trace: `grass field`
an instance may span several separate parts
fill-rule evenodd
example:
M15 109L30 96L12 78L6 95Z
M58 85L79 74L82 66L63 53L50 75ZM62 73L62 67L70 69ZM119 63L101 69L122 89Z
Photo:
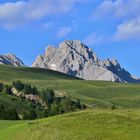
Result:
M67 114L61 116L57 116L33 121L0 121L0 140L58 140L139 140L140 138L140 88L140 84L126 84L98 81L86 81L60 73L48 70L39 69L33 68L20 68L4 66L0 65L0 81L7 84L11 84L13 81L20 80L24 82L28 83L37 87L41 90L47 88L52 89L59 95L67 94L75 98L80 99L83 103L90 104L96 104L97 108L92 109L84 111ZM30 105L25 103L23 106L18 98L7 95L0 95L0 102L6 106L13 106L18 110L29 108ZM104 108L114 105L120 109L110 110Z
M57 116L45 119L38 120L32 121L15 122L7 121L0 121L1 126L0 127L0 140L19 140L17 139L24 140L139 140L140 138L140 110L130 110L132 109L126 110L107 110L96 109L92 110L89 110L81 112L77 112L63 115L61 116Z
M19 68L0 65L0 81L5 82L3 83L11 84L13 80L14 81L19 80L26 82L38 87L41 91L41 89L49 88L53 89L56 93L61 94L68 94L73 97L76 98L80 99L83 103L90 104L95 104L99 107L107 107L112 105L113 104L120 108L140 108L140 84L125 84L108 82L94 81L86 81L78 79L74 77L68 76L64 74L48 70L32 68ZM0 96L0 102L4 100L4 98ZM6 98L5 101L7 100Z

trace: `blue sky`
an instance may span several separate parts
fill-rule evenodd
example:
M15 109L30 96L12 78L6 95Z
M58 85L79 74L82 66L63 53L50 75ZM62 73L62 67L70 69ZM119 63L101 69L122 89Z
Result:
M64 40L79 40L83 41L86 45L93 49L101 59L112 58L116 58L124 68L133 74L140 77L140 16L139 12L140 6L140 0L1 0L0 3L0 54L13 53L23 60L26 65L30 66L36 57L38 55L44 53L45 48L49 45L56 45Z

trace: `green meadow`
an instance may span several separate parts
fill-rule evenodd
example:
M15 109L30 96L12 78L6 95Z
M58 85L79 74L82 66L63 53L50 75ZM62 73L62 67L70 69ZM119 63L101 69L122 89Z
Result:
M34 86L41 90L44 89L53 89L58 96L64 95L68 95L75 99L80 99L82 103L86 104L90 106L88 110L61 115L32 121L0 121L0 140L59 140L139 140L140 138L140 88L140 84L128 84L116 83L101 81L87 81L63 74L61 73L48 70L33 68L24 68L12 67L0 65L0 82L10 85L13 81L20 80L25 83L28 83ZM7 95L0 95L0 103L8 106L12 106L19 110L22 108L29 108L30 105L26 104L21 105L18 98ZM116 109L111 111L110 106L115 105ZM93 109L90 105L94 105Z
M82 103L89 104L93 104L99 107L105 108L114 105L119 108L139 108L140 106L140 85L138 84L127 84L117 83L98 81L87 81L83 80L70 76L61 73L48 70L33 68L19 68L0 65L0 81L10 85L13 81L20 80L23 82L28 83L36 87L41 90L42 89L52 89L59 95L65 95L67 94L74 98L76 98L80 99ZM10 104L11 100L7 100L7 97L1 97L0 95L0 101L3 102Z
M19 140L17 139L24 140L139 140L140 138L140 110L133 110L135 109L129 110L115 110L95 109L91 109L93 110L88 110L80 112L71 113L60 116L51 117L49 118L32 121L15 122L7 121L0 121L1 126L0 127L0 139L3 140Z

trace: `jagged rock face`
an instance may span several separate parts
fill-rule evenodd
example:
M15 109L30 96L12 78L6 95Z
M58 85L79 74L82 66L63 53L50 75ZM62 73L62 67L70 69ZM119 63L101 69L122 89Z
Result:
M6 54L4 55L0 55L0 64L2 64L14 66L25 66L21 60L14 55L12 54Z
M46 50L45 55L42 55L38 56L32 66L32 67L36 67L49 69L54 70L82 78L88 80L101 80L117 82L137 82L137 80L133 78L130 74L123 69L121 67L119 63L115 59L111 60L107 59L108 60L100 60L93 51L86 46L80 41L65 41L60 44L59 44L58 48L52 46L48 46Z

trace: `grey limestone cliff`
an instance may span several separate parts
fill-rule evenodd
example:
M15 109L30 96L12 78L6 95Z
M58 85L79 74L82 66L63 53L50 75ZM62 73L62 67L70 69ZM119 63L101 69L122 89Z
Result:
M8 65L13 66L25 66L23 62L18 58L14 55L12 54L6 54L4 55L0 55L0 64Z
M33 62L32 67L36 67L54 70L78 77L88 80L100 80L118 82L139 82L139 80L133 77L131 74L121 67L119 63L115 59L111 60L110 59L104 60L100 60L93 51L93 50L89 48L80 41L76 40L72 41L65 41L61 43L60 43L58 47L49 46L47 47L44 55L39 55L36 59L34 63Z

